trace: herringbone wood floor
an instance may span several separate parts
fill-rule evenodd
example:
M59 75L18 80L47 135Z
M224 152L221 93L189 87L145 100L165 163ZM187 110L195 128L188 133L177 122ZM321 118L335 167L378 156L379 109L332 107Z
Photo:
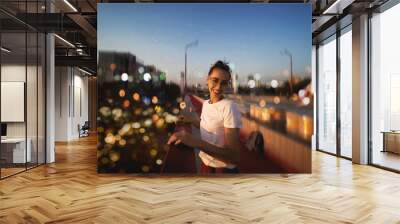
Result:
M216 177L147 177L121 174L117 175L97 175L96 170L96 139L92 137L67 144L58 144L56 152L57 160L55 164L40 167L7 179L0 181L0 223L173 223L375 223L400 223L400 175L368 166L353 165L348 161L317 152L313 153L313 175L247 175Z

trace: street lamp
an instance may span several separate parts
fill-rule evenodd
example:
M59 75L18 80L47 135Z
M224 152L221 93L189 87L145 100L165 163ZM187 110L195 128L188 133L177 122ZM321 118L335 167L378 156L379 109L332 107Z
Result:
M292 60L292 56L291 52L290 52L286 49L280 54L285 55L289 56L290 62L290 77L289 81L290 95L292 95L293 91L293 73L292 68L293 64Z
M184 89L186 89L187 85L187 52L190 47L193 47L198 46L198 40L191 42L185 45L185 65L184 80Z

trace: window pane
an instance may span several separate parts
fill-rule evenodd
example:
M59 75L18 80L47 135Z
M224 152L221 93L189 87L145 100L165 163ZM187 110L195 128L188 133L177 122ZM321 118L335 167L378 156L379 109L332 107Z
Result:
M372 94L371 104L372 108L371 119L372 123L371 127L372 137L372 162L376 164L394 169L400 170L400 114L399 107L400 85L400 66L398 55L400 51L400 42L399 44L400 34L398 31L398 21L400 21L400 3L392 8L380 14L374 15L371 21L372 29L372 78L371 82Z
M336 42L335 35L319 46L318 51L318 101L317 105L318 109L318 149L332 153L336 153Z
M340 38L340 107L341 135L341 155L347 157L352 158L352 37L351 26L350 30L344 30Z

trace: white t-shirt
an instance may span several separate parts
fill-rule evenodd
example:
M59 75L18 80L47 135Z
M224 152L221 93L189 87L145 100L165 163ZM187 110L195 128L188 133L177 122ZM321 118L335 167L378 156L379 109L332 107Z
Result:
M225 143L224 138L224 128L242 128L241 118L241 114L236 103L230 100L223 99L215 103L210 104L210 100L206 100L203 102L202 111L200 119L200 128L201 136L202 140L215 145L219 147L224 147ZM202 151L200 151L199 156L205 165L212 167L219 168L225 167L228 168L233 168L237 165L226 163L217 159Z

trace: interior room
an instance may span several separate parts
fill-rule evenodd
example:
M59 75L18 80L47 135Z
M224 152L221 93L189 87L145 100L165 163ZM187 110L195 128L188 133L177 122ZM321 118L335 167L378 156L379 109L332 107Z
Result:
M149 43L157 43L157 39L147 38L145 42L137 42L139 26L158 35L154 26L142 25L163 17L159 15L146 20L138 18L133 29L126 28L131 43L123 46L126 52L101 51L99 42L104 41L99 21L107 22L106 17L99 18L99 8L110 4L155 4L159 7L172 7L175 1L147 0L1 0L0 5L0 112L1 133L0 156L0 223L286 223L400 223L400 193L400 102L396 96L400 94L400 65L398 61L399 41L400 4L398 0L292 0L244 0L218 1L217 5L242 4L257 7L264 4L307 4L310 8L310 45L303 48L310 48L311 65L302 71L312 77L303 82L293 79L292 67L282 70L279 74L282 80L270 80L259 74L251 74L241 77L234 73L226 85L230 87L227 97L240 105L243 127L237 141L244 146L243 136L259 130L264 143L260 151L248 151L240 154L249 172L238 174L217 172L212 175L198 175L200 160L196 157L172 157L180 153L194 153L182 147L167 151L179 166L164 167L173 171L184 168L195 168L194 172L183 174L171 172L167 175L147 174L149 167L136 167L144 172L129 174L122 169L112 172L102 172L101 163L112 165L121 158L113 147L118 147L119 152L130 152L126 145L134 145L135 141L124 137L128 135L146 142L141 134L147 133L143 121L118 122L117 118L149 113L139 106L130 113L109 109L115 105L128 108L136 101L156 105L161 98L142 100L143 92L135 92L128 88L130 84L155 79L164 84L168 83L169 73L134 54L133 47L143 48L156 55ZM187 31L181 31L168 41L174 44L180 37L187 44L178 49L180 63L187 65L174 75L178 78L174 87L177 92L187 92L191 82L201 80L192 89L193 95L174 104L200 116L208 96L206 80L191 66L203 56L196 54L204 46L204 42L182 37ZM288 50L283 49L275 55L287 66L298 67L299 59ZM175 12L195 15L196 7L215 4L205 1L185 1L179 4L191 4L195 11ZM104 80L118 84L111 91L120 101L105 94ZM285 100L296 100L301 107L291 110L284 106ZM244 25L240 21L228 25L223 29L240 31ZM185 26L194 18L173 21L189 30L196 31L196 27ZM269 97L263 98L254 90L263 87ZM259 167L270 169L272 174L252 172ZM284 89L282 83L286 83L287 90L295 94L284 96L279 88ZM210 13L205 15L214 24L222 24ZM158 149L147 152L154 158L160 154ZM295 36L281 36L284 40L298 41ZM110 129L107 122L118 123L118 129ZM253 163L246 159L264 152ZM160 112L151 122L168 115ZM177 117L169 116L170 123L177 124ZM254 98L237 94L244 91ZM111 24L111 29L117 30L118 24ZM172 128L169 137L176 133L172 124ZM131 74L141 73L137 80ZM241 62L235 62L236 68L240 68ZM112 37L118 34L106 31Z

